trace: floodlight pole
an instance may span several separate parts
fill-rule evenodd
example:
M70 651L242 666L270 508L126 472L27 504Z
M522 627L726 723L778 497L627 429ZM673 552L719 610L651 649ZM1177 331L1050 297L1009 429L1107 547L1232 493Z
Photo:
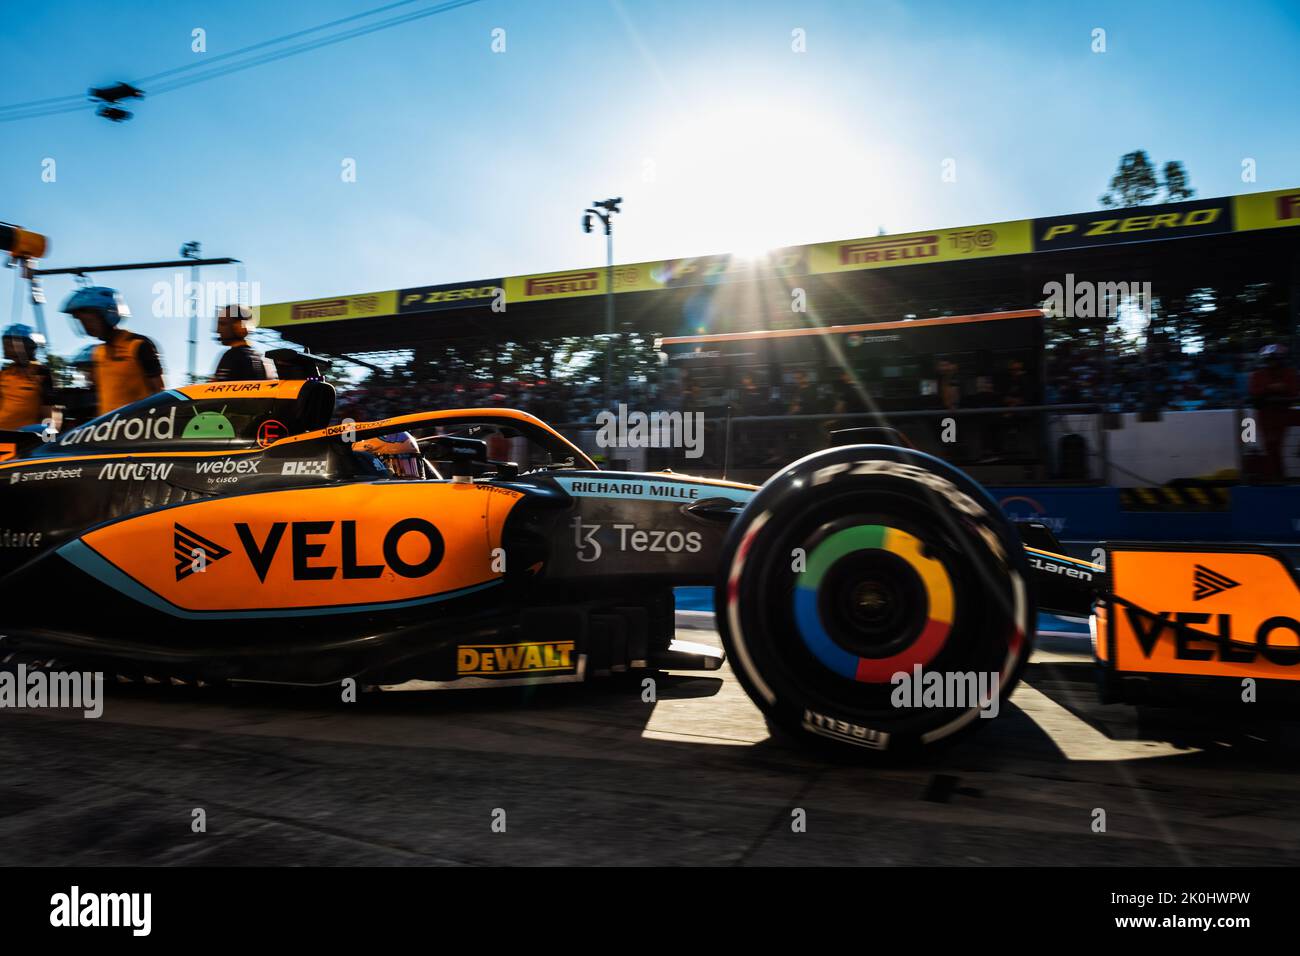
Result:
M593 216L602 221L607 242L605 348L605 365L603 381L603 407L609 409L611 405L612 368L612 352L614 332L614 269L612 223L613 214L620 212L621 196L593 203L585 212L583 219L583 231L590 233L592 226L591 220Z
M605 328L606 336L604 386L604 407L610 409L612 373L612 352L614 332L614 290L612 220L606 219L607 254L606 285L606 317Z
M192 293L187 306L189 313L188 378L190 385L196 382L198 319L198 295L199 269L198 265L191 265L191 276ZM200 242L190 241L183 244L180 250L180 256L197 262L200 258Z

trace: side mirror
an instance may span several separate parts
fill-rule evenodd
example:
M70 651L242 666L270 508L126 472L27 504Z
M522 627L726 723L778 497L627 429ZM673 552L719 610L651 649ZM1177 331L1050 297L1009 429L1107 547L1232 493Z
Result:
M432 460L451 462L453 478L473 477L475 464L487 464L487 443L483 440L454 436L440 435L424 441L421 448L423 454Z

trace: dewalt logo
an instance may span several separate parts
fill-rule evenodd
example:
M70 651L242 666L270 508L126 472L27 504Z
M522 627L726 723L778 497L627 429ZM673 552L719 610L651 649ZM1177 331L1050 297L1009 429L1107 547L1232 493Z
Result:
M457 649L457 675L462 676L509 675L566 671L574 669L575 641L549 641L545 642L528 642L500 645L466 645Z

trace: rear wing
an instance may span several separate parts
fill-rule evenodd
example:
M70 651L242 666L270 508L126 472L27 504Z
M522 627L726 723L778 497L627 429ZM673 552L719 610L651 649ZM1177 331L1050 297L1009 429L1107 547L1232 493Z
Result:
M1094 642L1097 659L1114 674L1300 682L1300 581L1282 554L1267 548L1205 544L1163 545L1107 542L1105 549L1106 589L1100 593Z

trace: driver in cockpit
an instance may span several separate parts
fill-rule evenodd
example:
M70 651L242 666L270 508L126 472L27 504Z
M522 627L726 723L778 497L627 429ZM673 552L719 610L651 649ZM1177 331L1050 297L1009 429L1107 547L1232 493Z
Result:
M428 477L438 477L437 471L421 456L418 440L408 432L403 431L387 435L375 437L354 443L352 447L355 452L363 452L376 456L386 468L390 477L405 479L420 479Z

